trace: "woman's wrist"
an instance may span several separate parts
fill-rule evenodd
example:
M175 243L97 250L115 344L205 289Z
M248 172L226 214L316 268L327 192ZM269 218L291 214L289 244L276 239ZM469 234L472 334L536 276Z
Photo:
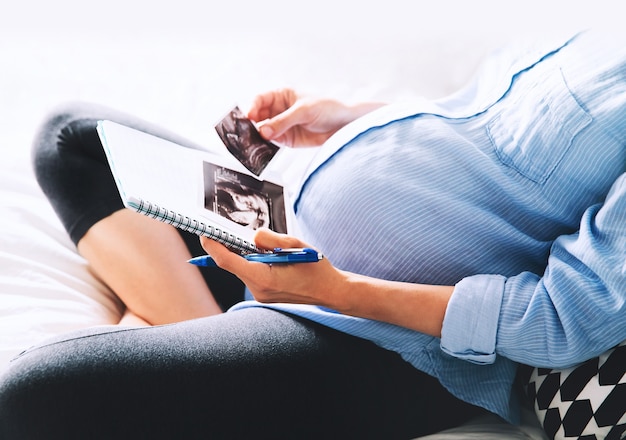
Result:
M366 102L357 104L350 105L346 105L347 115L344 126L351 122L365 115L386 105L385 103L373 102Z

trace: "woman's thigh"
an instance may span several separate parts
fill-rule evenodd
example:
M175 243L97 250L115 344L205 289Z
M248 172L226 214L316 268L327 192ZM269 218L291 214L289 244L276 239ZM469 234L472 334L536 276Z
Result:
M410 438L457 424L480 411L453 398L434 379L416 370L394 353L382 349L369 342L269 309L253 308L167 326L143 328L93 329L34 348L14 360L7 374L0 381L0 435L3 439L60 438L352 438Z

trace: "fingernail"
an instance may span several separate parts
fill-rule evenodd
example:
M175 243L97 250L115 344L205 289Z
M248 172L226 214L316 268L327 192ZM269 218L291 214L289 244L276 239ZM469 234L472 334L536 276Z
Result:
M274 130L270 127L266 125L260 127L260 132L263 137L267 139L270 139L274 133Z

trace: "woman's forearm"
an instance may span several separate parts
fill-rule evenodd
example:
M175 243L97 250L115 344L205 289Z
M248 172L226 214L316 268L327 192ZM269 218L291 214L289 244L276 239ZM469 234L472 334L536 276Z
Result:
M372 278L350 273L344 273L344 281L338 291L333 293L329 306L344 314L382 321L419 331L436 337L440 337L444 317L448 302L454 290L454 286L437 286L389 281Z
M268 303L284 302L289 303L320 305L353 316L377 320L397 325L435 336L440 338L445 312L454 287L450 286L436 286L389 281L338 270L326 258L316 263L286 265L282 266L250 262L229 250L219 243L203 237L201 241L203 246L220 267L237 275L247 286L258 301ZM308 246L295 237L278 234L268 230L258 230L255 239L257 246L264 249L302 247Z

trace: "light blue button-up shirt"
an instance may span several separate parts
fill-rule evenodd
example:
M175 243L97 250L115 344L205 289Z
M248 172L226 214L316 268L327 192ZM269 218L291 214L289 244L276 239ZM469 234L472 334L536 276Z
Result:
M345 127L322 147L306 173L294 206L304 239L324 252L338 268L384 279L456 286L446 312L441 339L386 323L349 316L316 306L281 304L264 305L248 300L237 307L265 306L293 313L394 350L415 367L438 378L453 394L514 422L518 419L518 402L512 387L518 362L545 367L566 367L597 355L626 338L626 61L626 44L608 44L588 32L576 36L512 48L493 55L469 86L443 101L402 103L384 107Z

